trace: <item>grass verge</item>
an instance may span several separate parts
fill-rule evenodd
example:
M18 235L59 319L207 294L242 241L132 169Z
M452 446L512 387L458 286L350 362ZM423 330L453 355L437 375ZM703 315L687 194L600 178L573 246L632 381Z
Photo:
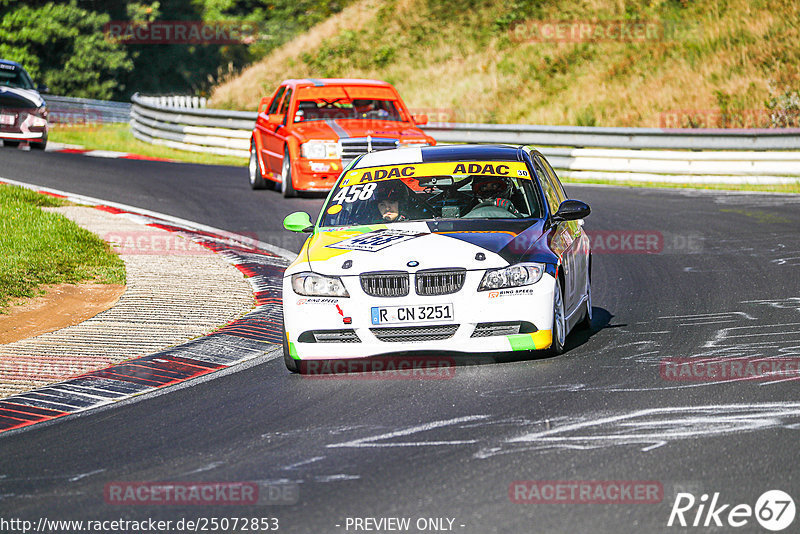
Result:
M126 277L124 263L103 240L61 215L44 211L39 208L65 205L65 201L16 186L0 185L0 313L5 313L12 299L33 297L41 293L41 286L49 284L89 282L115 284L125 284Z
M89 150L106 150L131 153L150 157L167 159L184 162L215 165L223 165L245 167L248 160L243 158L185 151L179 150L164 146L150 144L139 140L132 135L128 124L105 124L85 126L80 125L64 126L54 125L49 134L49 140L56 143L79 145Z

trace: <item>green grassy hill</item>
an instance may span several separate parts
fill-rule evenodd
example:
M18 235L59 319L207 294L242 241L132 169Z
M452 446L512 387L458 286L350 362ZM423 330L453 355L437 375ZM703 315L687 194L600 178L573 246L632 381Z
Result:
M800 104L800 3L795 0L652 0L648 2L624 0L537 0L529 1L491 0L360 0L281 47L213 91L211 106L253 110L262 96L271 93L282 79L294 77L359 77L383 79L395 85L410 107L428 113L431 119L444 121L615 126L725 127L797 125ZM617 38L618 22L624 22L631 39ZM561 32L562 39L541 39L550 30ZM783 120L771 120L774 110L784 111ZM565 39L574 28L578 39ZM599 37L595 40L587 39L587 31Z

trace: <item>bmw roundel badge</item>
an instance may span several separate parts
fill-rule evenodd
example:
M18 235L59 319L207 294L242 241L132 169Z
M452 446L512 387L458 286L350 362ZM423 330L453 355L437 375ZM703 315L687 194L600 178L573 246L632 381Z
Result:
M419 262L414 260L410 261L407 264L408 267L417 267L419 264Z

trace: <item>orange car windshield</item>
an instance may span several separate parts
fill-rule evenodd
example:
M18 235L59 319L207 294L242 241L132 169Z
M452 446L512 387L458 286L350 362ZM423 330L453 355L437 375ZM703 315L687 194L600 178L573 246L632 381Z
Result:
M395 102L391 100L331 98L332 99L319 98L312 100L300 100L293 122L300 122L343 119L361 119L393 121L398 122L402 121L401 115Z

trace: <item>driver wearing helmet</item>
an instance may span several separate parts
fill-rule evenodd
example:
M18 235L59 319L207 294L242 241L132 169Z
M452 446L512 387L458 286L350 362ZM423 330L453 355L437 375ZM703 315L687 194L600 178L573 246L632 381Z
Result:
M366 99L356 99L352 101L354 111L357 118L366 118L368 114L374 110L374 106L373 101Z
M491 206L499 207L508 211L516 217L520 217L521 213L517 210L510 199L512 192L512 185L508 179L500 176L474 176L472 184L472 190L477 203L472 209L480 207Z
M379 106L377 101L368 99L354 99L352 102L356 118L362 119L365 118L387 118L389 114L386 110Z
M380 216L383 222L402 222L408 220L408 216L404 214L407 206L407 187L400 182L392 180L388 182L379 182L375 194L375 198Z

